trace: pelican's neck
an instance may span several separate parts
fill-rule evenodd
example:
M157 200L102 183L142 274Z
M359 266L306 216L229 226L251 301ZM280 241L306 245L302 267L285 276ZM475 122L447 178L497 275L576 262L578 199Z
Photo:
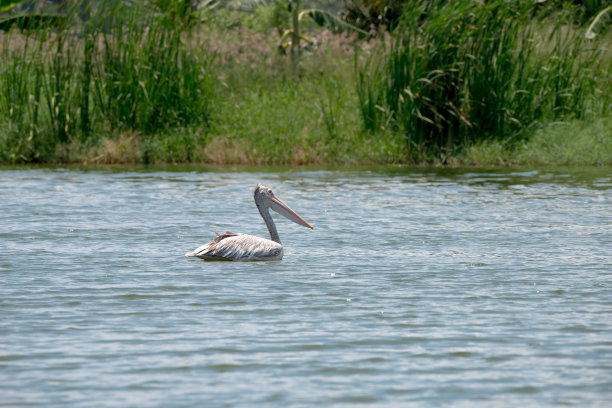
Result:
M269 211L266 205L261 201L263 200L255 200L258 209L261 215L265 222L269 232L272 240L280 244L281 243L275 224Z

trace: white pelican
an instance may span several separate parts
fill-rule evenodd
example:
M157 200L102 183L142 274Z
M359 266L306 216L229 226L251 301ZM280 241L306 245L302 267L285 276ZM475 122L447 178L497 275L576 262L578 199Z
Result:
M191 252L185 253L186 257L197 257L208 260L245 261L280 260L283 256L283 248L275 225L268 209L272 209L297 224L313 229L313 227L282 201L268 187L258 184L254 192L254 199L257 207L266 224L272 240L245 234L240 234L227 231L222 234L216 234L215 238Z

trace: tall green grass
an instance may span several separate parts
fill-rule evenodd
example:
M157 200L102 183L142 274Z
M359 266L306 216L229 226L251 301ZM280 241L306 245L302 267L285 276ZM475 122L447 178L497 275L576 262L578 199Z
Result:
M67 19L68 23L61 27L41 26L33 30L15 31L2 35L2 60L0 66L0 160L11 162L46 161L63 158L58 156L57 149L70 143L94 143L101 138L91 136L126 131L136 131L146 136L175 127L206 124L209 112L209 98L213 85L211 71L212 56L206 52L205 45L190 36L189 27L158 11L115 3L114 9L101 8L90 13L105 13L80 22L75 15Z
M431 2L422 0L409 3L400 25L383 48L362 62L357 62L358 79L357 84L362 119L366 130L391 129L402 134L410 150L411 159L417 162L443 160L464 147L483 140L500 139L512 143L524 136L537 123L567 117L584 118L591 110L604 108L602 103L596 104L592 99L601 83L599 75L603 72L598 64L598 51L594 45L584 43L582 33L573 31L560 23L546 37L536 30L531 18L533 2L508 2L501 0L478 2L468 0Z
M139 2L104 1L105 8L88 10L89 19L63 18L63 26L38 24L37 29L0 33L0 162L95 162L118 163L202 162L220 164L273 164L458 163L452 159L464 157L465 162L476 163L483 157L492 163L512 163L523 146L544 146L553 140L558 149L571 153L574 144L547 137L536 145L525 139L549 123L568 121L574 124L568 137L585 122L607 113L612 97L612 53L600 57L597 43L584 40L583 32L559 19L557 27L533 18L532 2L420 0L409 2L401 24L387 40L373 39L368 43L327 33L315 33L321 45L305 51L297 62L276 53L277 37L248 30L201 26L194 30L191 16L159 5L180 5L188 2L155 2L158 6L138 7ZM589 131L579 145L590 146L609 139ZM604 148L596 163L609 161L609 152ZM550 151L551 161L564 156Z
M183 44L187 39L178 22L153 15L149 16L128 10L127 15L112 12L111 24L114 28L108 33L100 33L103 44L101 55L94 71L94 95L98 108L114 127L125 127L147 133L151 133L174 125L207 122L208 86L210 66L210 57L192 52Z
M42 142L47 129L51 124L51 116L45 112L49 105L58 106L57 97L47 101L49 86L49 81L45 73L45 65L31 63L31 55L41 50L40 44L36 45L32 38L26 37L23 42L19 44L12 51L7 44L3 42L2 61L0 68L0 157L4 162L29 161L43 158L48 153L49 145Z

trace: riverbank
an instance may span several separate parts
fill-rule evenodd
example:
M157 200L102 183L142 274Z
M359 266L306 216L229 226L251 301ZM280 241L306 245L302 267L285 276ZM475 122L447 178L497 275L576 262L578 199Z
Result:
M275 150L257 149L248 138L239 139L228 136L217 136L209 140L206 134L195 129L182 129L169 134L145 138L140 135L127 133L102 139L94 145L75 143L59 146L55 158L41 163L53 164L96 165L143 165L188 164L208 166L347 166L404 164L422 166L448 166L452 167L473 166L612 166L612 119L602 118L592 123L576 122L553 124L538 131L524 143L516 146L506 146L501 142L488 142L472 146L443 162L430 162L414 163L402 159L404 147L399 139L386 134L386 139L378 139L372 143L362 135L337 143L327 151L326 141L320 141L318 145L308 145L307 140L301 139L299 149L288 140L283 141L291 151L274 157ZM270 137L261 139L264 144L273 145L276 141Z
M191 33L167 33L160 26L154 33L142 31L133 39L124 33L100 34L85 41L72 34L47 38L43 33L26 35L14 32L1 35L5 63L0 64L3 88L0 100L0 163L98 164L142 164L193 163L215 166L235 165L332 166L406 164L439 166L612 165L612 119L607 112L612 94L612 53L607 48L596 54L599 62L580 72L568 65L563 67L554 66L555 56L549 57L556 74L531 73L545 88L515 89L513 95L531 94L530 102L539 113L525 117L516 116L517 98L472 119L466 116L485 105L443 99L450 89L437 88L429 91L442 95L430 113L435 116L416 119L437 125L417 140L409 126L421 129L414 118L419 106L390 106L387 100L372 105L377 117L375 126L368 125L360 87L376 52L380 52L389 38L366 41L353 36L318 32L312 35L312 43L297 59L279 53L277 36L247 27L224 29L202 27ZM561 82L565 71L569 73L588 86L576 90ZM499 81L483 94L484 102L504 83ZM410 88L401 88L398 100L408 99ZM493 127L488 120L489 115L497 115L500 122ZM574 58L584 68L582 53ZM577 45L568 40L564 52ZM449 130L457 129L452 145ZM426 139L431 133L443 142ZM137 45L141 42L146 45L144 53ZM132 70L123 69L127 60ZM525 60L534 67L537 61ZM469 93L460 100L469 101ZM408 112L411 118L401 119Z
M519 143L507 143L502 140L487 141L462 148L444 159L416 162L410 159L409 147L400 133L384 130L373 133L363 131L358 109L357 95L352 88L354 77L351 52L339 42L323 45L316 54L305 55L296 72L290 72L289 61L276 55L267 62L263 70L257 65L250 69L238 68L253 63L246 58L242 63L228 63L212 98L210 118L207 124L180 127L149 135L136 131L123 130L91 135L86 140L76 137L45 150L45 156L31 157L10 156L6 133L0 135L0 143L4 142L1 163L96 164L125 164L132 165L189 163L215 166L324 165L338 166L394 164L448 166L520 166L525 165L548 166L612 166L612 117L601 117L591 120L571 120L541 125ZM337 58L339 52L345 52L344 58ZM23 149L23 142L17 149Z

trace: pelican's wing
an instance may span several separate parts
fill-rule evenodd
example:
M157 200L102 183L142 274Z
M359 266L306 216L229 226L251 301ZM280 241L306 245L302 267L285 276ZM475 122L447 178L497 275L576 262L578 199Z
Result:
M215 252L215 251L219 246L221 241L226 238L239 235L240 234L233 233L229 231L224 232L226 233L221 234L215 233L215 237L210 241L191 252L186 253L185 256L190 257L202 257L210 255Z
M223 234L217 235L214 239L190 253L184 255L194 257L198 257L209 260L232 260L236 261L245 260L261 260L282 259L282 246L274 241L269 240L245 234L238 234L230 232L226 232Z

